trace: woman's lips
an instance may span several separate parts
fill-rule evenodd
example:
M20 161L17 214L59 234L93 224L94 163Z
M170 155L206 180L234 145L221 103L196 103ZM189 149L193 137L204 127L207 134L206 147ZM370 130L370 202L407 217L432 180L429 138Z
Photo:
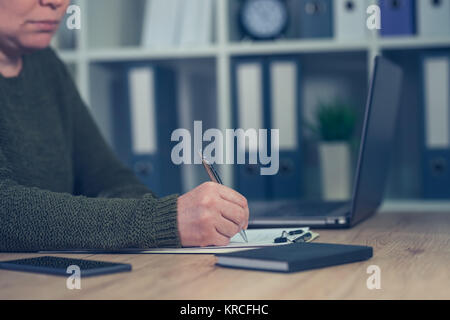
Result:
M57 29L59 25L59 21L55 20L43 20L39 21L30 21L30 22L34 27L40 31L53 31Z

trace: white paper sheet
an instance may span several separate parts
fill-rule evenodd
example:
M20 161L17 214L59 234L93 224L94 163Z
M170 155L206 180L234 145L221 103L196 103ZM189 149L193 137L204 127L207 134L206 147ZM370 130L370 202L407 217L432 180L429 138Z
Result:
M274 243L274 239L281 236L283 231L290 231L302 229L304 232L309 231L309 228L281 228L279 229L254 229L246 230L246 234L248 239L248 243L245 242L239 234L235 235L230 241L230 244L226 246L191 247L183 248L156 248L142 251L146 253L174 253L183 254L194 253L209 254L231 252L255 248L270 246L283 245L288 243Z
M72 250L50 251L43 251L39 253L99 253L142 254L210 254L231 252L263 247L280 245L284 245L289 243L274 243L274 239L281 236L283 231L287 232L301 229L305 231L309 231L309 228L290 228L268 229L254 229L246 230L248 240L247 244L238 233L230 241L230 245L224 246L196 247L174 248L131 249L123 249L115 251L95 250ZM317 233L312 232L313 236L311 241L318 237Z

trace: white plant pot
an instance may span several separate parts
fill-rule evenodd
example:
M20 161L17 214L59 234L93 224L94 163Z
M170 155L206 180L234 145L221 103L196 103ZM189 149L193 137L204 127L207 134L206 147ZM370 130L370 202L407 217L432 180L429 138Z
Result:
M351 164L350 147L347 142L324 142L319 144L319 153L321 173L322 193L324 200L332 201L339 200L348 200L351 196Z

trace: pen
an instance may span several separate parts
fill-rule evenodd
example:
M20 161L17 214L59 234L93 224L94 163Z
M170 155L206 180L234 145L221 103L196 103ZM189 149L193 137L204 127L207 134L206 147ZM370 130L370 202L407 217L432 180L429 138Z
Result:
M212 181L220 184L223 185L222 181L216 170L214 168L211 163L208 162L202 155L200 151L199 150L199 154L202 160L202 163L207 173L211 180ZM248 243L248 239L247 237L244 229L240 229L239 233L246 243L247 241Z

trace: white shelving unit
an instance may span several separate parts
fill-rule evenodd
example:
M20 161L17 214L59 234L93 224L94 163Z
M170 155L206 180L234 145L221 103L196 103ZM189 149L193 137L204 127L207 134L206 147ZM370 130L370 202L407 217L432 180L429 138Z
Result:
M236 56L259 55L292 54L296 55L320 53L361 53L366 55L367 70L371 70L374 57L386 50L408 50L450 48L450 37L438 38L403 37L387 38L381 38L374 32L365 41L343 42L335 40L314 40L286 39L270 42L264 42L238 41L232 40L230 24L232 18L230 12L230 0L217 0L215 19L216 34L214 43L209 46L203 47L151 49L136 46L92 48L89 44L93 42L90 38L89 15L90 3L100 0L77 0L81 8L82 20L82 29L76 31L77 39L75 48L58 50L60 57L68 64L74 67L76 71L75 79L82 96L91 108L97 107L91 104L91 70L96 64L135 61L177 60L187 64L192 59L212 59L215 63L215 70L217 97L216 105L217 109L217 122L219 129L232 128L230 68L232 58ZM233 185L231 166L224 165L220 167L225 185ZM97 14L91 12L90 16Z
M67 63L75 65L77 70L77 83L84 98L89 102L89 93L90 79L88 73L90 63L143 60L178 59L207 58L217 59L219 65L217 75L218 83L222 84L218 89L219 93L218 105L227 110L231 109L229 104L224 104L222 98L229 95L229 86L222 83L229 79L229 67L227 67L232 56L254 55L291 54L338 52L347 52L358 51L367 53L369 66L371 65L372 58L377 55L383 50L398 49L450 48L450 37L440 38L431 38L409 37L379 38L375 33L368 39L364 41L344 42L333 40L281 40L270 42L253 42L249 41L241 42L231 41L229 35L229 0L217 0L216 18L217 43L207 47L153 49L137 47L90 49L88 45L88 35L89 25L87 17L87 12L89 5L87 0L77 0L82 10L82 30L73 31L78 33L76 49L70 50L58 50L61 58Z

